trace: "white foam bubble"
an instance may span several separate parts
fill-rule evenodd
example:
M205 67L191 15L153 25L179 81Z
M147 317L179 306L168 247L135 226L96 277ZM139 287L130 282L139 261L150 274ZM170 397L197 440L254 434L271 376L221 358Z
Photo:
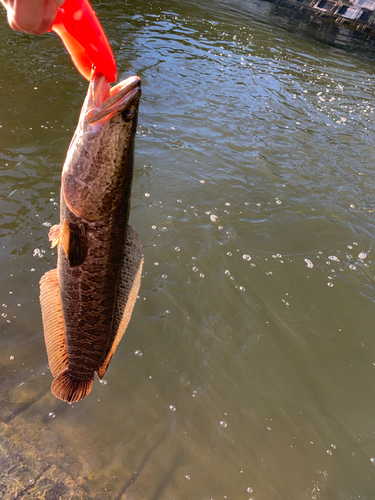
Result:
M332 261L340 262L340 260L335 256L332 255L327 258Z

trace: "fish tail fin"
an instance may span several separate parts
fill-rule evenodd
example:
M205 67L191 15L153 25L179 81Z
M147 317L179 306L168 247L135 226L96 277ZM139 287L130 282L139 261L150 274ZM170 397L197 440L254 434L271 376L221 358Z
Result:
M58 398L69 403L77 402L82 399L90 393L93 384L94 378L93 374L92 379L88 380L80 380L76 378L70 374L68 369L66 369L57 376L53 381L51 386L51 390L54 395Z

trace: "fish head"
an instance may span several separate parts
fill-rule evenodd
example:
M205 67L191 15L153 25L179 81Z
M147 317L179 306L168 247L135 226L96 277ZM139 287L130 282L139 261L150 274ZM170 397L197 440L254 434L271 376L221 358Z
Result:
M81 112L78 124L69 148L62 174L62 196L67 207L77 216L91 222L102 220L125 200L130 198L130 194L133 169L133 160L134 138L136 133L138 109L141 92L141 79L137 76L133 76L111 87L103 75L95 73L91 81Z
M90 84L85 102L82 110L90 129L94 132L101 131L104 136L108 128L103 127L111 118L115 113L129 110L129 107L134 100L136 95L140 93L141 79L137 76L130 77L113 87L110 86L104 75L95 72ZM129 122L129 112L127 112L124 118L127 123Z

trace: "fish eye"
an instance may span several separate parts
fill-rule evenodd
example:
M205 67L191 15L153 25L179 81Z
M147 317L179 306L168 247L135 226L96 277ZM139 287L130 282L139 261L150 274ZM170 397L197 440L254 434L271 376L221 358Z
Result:
M122 119L126 122L130 121L132 119L133 115L130 109L128 108L122 112Z

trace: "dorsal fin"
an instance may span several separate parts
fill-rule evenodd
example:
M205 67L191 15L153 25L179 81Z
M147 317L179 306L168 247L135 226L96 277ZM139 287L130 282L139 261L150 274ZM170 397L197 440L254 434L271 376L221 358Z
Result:
M143 256L141 244L138 235L131 226L127 225L126 234L126 240L124 256L124 261L118 288L110 342L108 352L104 361L97 371L97 375L101 379L103 378L113 355L128 325L137 297L140 286L143 261Z

